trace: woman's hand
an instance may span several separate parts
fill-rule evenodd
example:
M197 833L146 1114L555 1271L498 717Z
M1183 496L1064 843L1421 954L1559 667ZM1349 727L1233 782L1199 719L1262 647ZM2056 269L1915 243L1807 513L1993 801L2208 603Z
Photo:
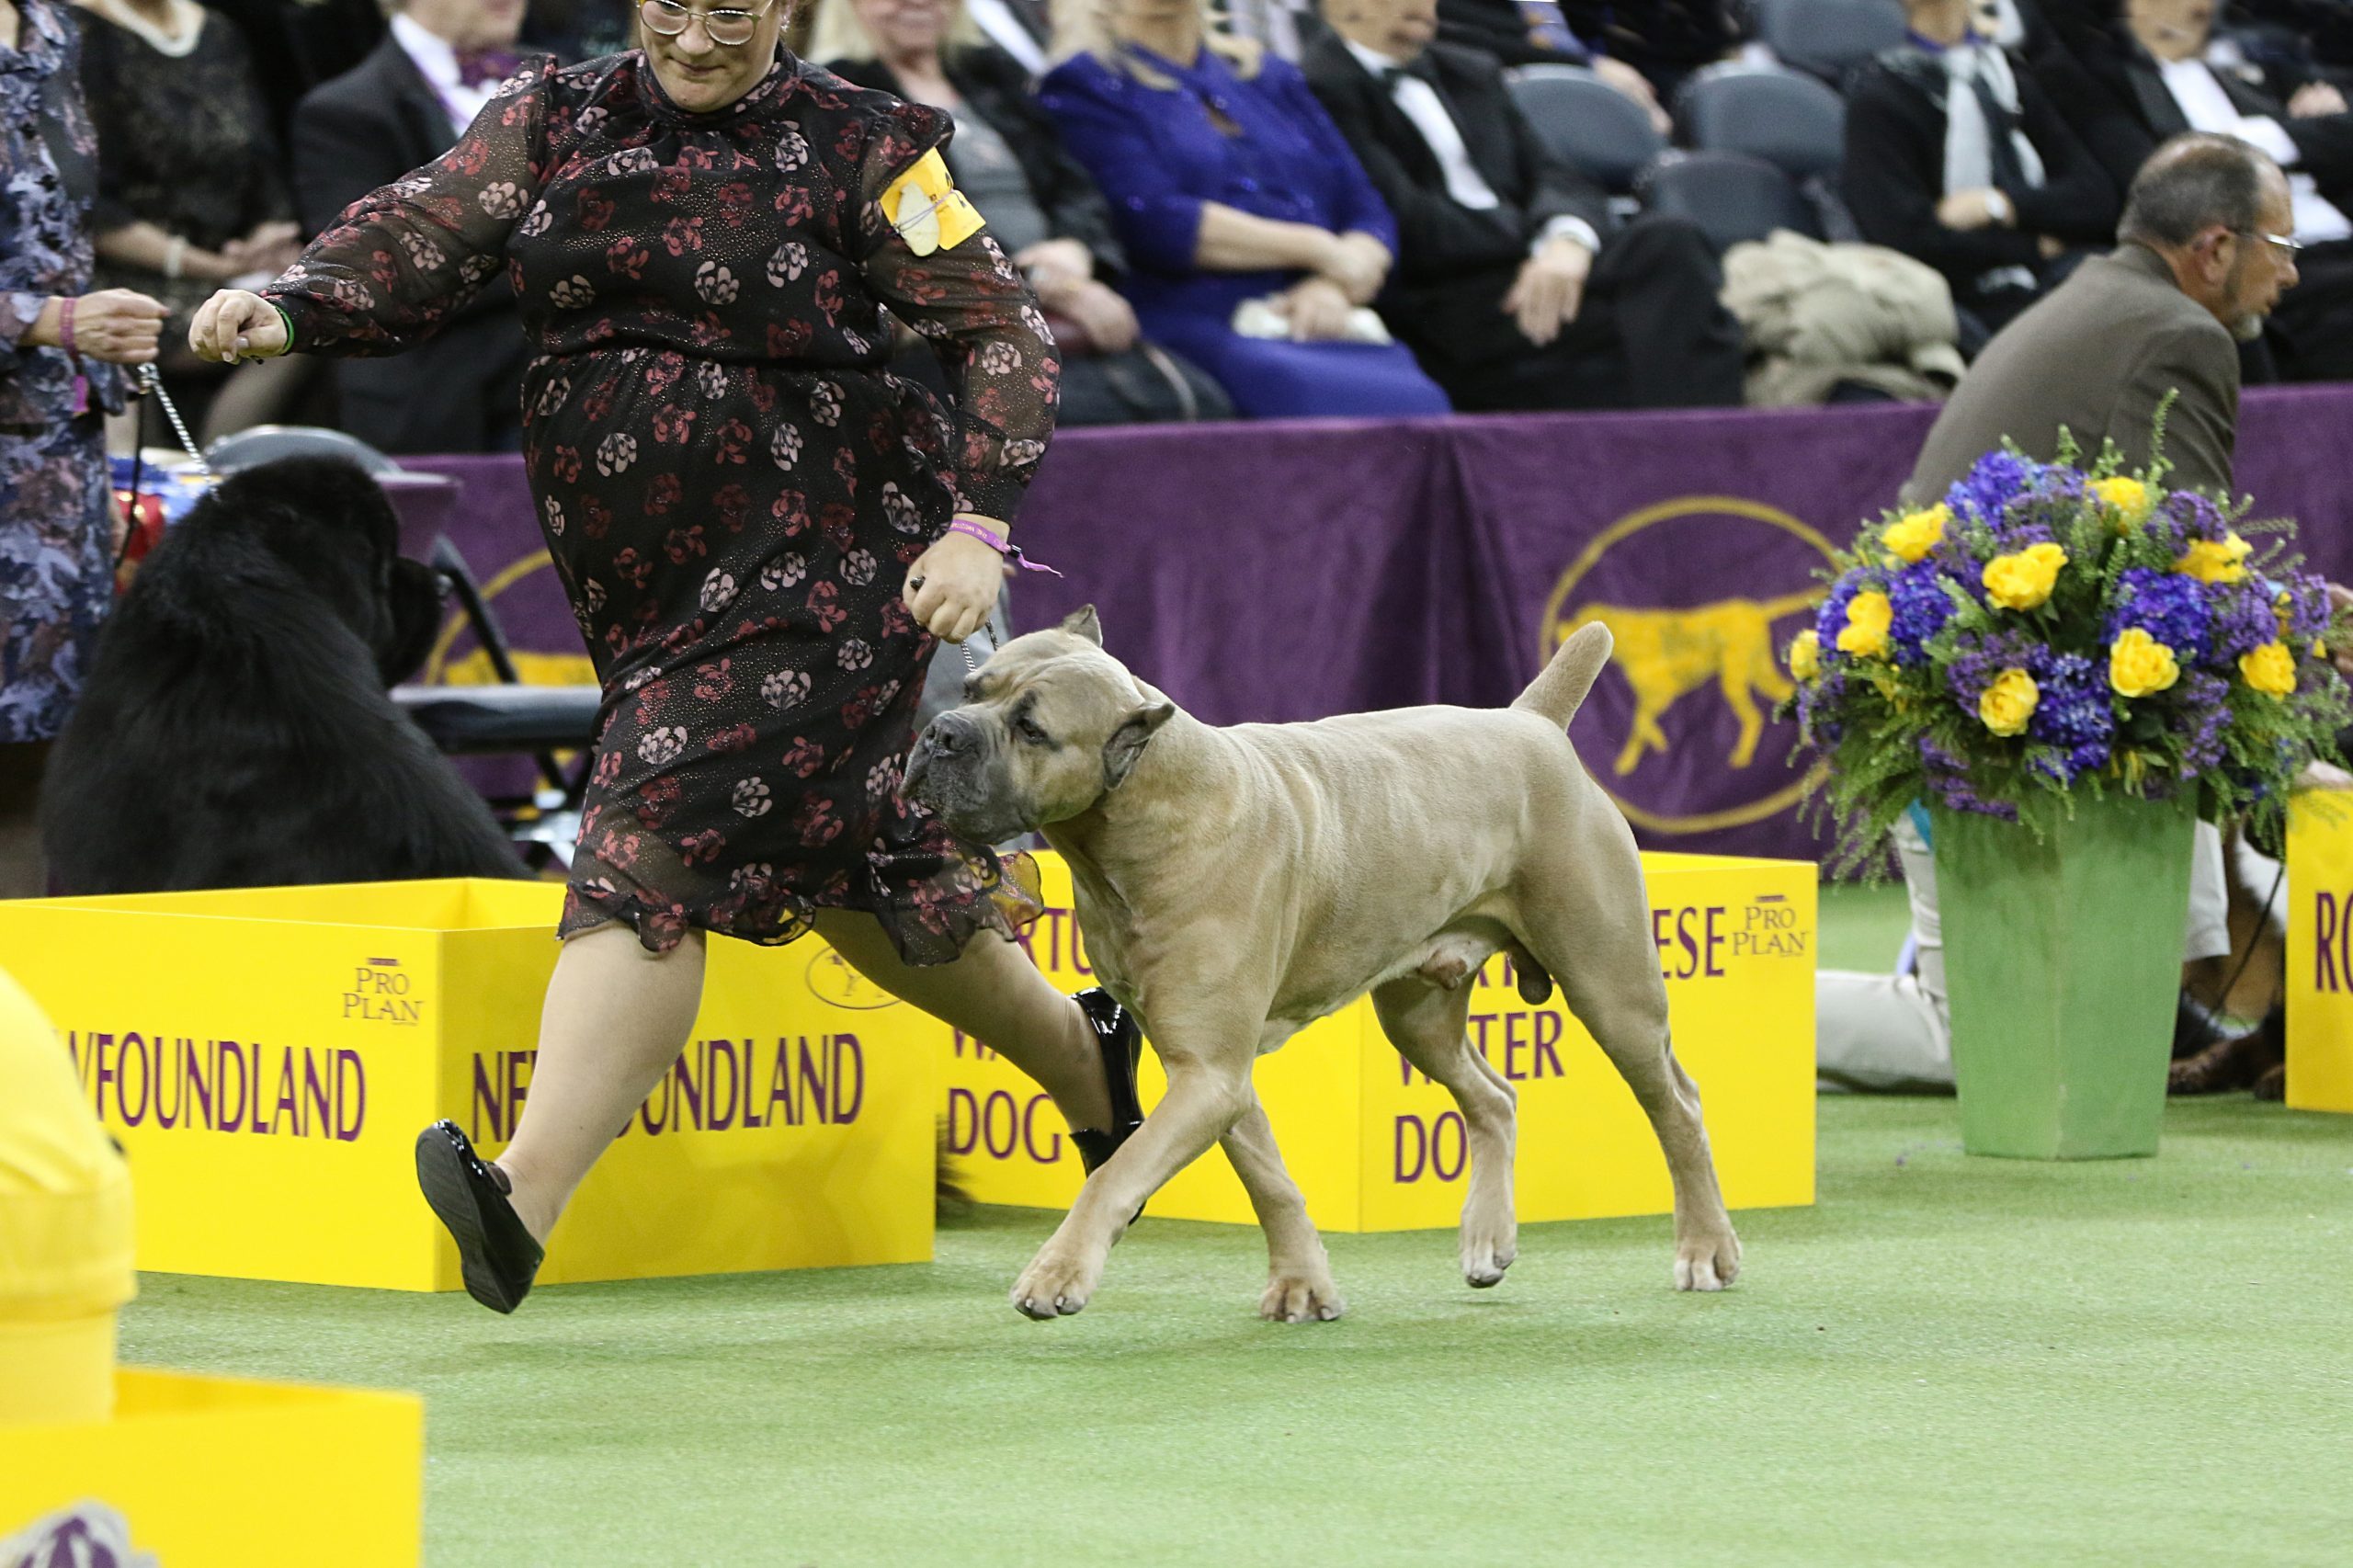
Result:
M1351 305L1368 304L1380 291L1392 259L1386 247L1368 234L1354 231L1334 237L1330 249L1315 270L1322 277L1340 288Z
M921 625L944 641L961 643L985 622L996 605L1006 566L1005 559L985 543L966 534L950 532L933 543L910 567L902 597ZM1006 530L1001 523L976 516L972 519L1001 534Z
M1091 280L1040 296L1049 307L1072 319L1085 329L1095 349L1103 353L1121 353L1133 346L1141 331L1131 305L1121 296L1103 283Z
M1041 297L1051 289L1085 283L1093 278L1093 256L1082 244L1071 238L1053 238L1030 245L1011 259Z
M277 308L257 294L239 290L223 290L198 308L189 329L189 347L201 359L233 364L244 358L267 358L285 354L290 347L285 324Z
M301 253L301 228L293 222L282 221L258 224L248 236L229 241L221 253L224 261L232 269L227 275L233 278L256 271L267 271L274 276L291 265Z
M1291 340L1298 342L1337 341L1344 337L1354 305L1347 294L1330 279L1315 276L1276 297L1290 323Z
M139 365L153 362L158 356L162 326L169 312L160 301L128 290L104 290L74 300L74 351L82 357L116 364ZM28 338L43 347L63 347L63 300L51 300Z

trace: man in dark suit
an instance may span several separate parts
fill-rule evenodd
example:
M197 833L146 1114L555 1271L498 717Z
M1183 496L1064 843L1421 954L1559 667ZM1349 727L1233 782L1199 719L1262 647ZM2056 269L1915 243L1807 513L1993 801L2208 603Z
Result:
M2298 280L2295 256L2274 242L2289 221L2291 201L2286 178L2266 153L2234 139L2193 132L2164 144L2149 160L2130 190L2116 251L2086 264L1995 338L1947 403L1927 440L1904 494L1909 506L1932 503L2006 437L2033 458L2050 460L2063 426L2088 454L2111 438L2132 467L2148 460L2155 410L2171 394L2165 449L2171 486L2228 495L2240 385L2236 345L2261 331L2264 318Z
M524 14L522 0L411 0L393 14L389 35L358 66L306 95L295 111L290 141L298 208L310 233L324 231L354 200L443 155L517 60L511 51ZM510 288L502 277L488 283L470 306L422 348L392 358L339 360L335 367L346 430L389 454L512 450L519 442L521 374L528 353Z
M1396 217L1401 242L1390 285L1377 304L1390 328L1462 410L1725 405L1742 401L1744 353L1740 329L1717 299L1722 278L1701 232L1684 221L1649 217L1614 234L1604 194L1546 149L1510 98L1494 57L1434 41L1436 0L1331 0L1325 18L1333 30L1311 46L1303 65L1310 84Z
M2287 172L2292 197L2292 222L2278 233L2305 247L2299 262L2304 281L2271 320L2266 338L2281 376L2290 380L2353 380L2353 115L2340 88L2308 74L2219 67L2206 59L2215 21L2213 0L2044 0L2044 8L2066 47L2066 57L2047 57L2037 67L2094 153L2120 181L2127 181L2160 142L2190 130L2238 136L2264 150Z

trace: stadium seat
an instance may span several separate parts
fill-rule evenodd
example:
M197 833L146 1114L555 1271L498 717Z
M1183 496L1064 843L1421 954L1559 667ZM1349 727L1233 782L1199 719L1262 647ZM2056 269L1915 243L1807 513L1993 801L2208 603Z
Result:
M1765 239L1773 230L1787 228L1817 239L1824 237L1821 220L1788 175L1764 160L1736 153L1703 152L1670 154L1646 171L1641 183L1646 210L1690 220L1705 232L1719 255L1741 241Z
M1518 73L1511 81L1512 97L1548 146L1615 195L1631 192L1638 174L1667 149L1645 110L1581 66L1538 65Z
M1694 77L1680 92L1677 104L1678 126L1691 146L1703 151L1739 153L1764 159L1798 180L1836 175L1842 161L1844 104L1838 94L1815 78L1782 69L1733 66L1711 68Z
M1905 31L1904 15L1900 0L1755 0L1754 13L1760 38L1780 62L1838 85L1854 66L1903 42Z
M206 450L206 460L215 472L225 473L285 458L322 456L345 459L377 477L404 472L397 462L371 446L342 431L320 426L262 425L215 439Z

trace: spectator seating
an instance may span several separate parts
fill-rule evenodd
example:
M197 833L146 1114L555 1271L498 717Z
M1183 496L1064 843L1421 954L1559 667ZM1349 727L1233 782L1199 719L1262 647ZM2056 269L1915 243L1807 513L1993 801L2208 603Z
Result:
M1582 66L1534 65L1515 73L1510 85L1513 97L1547 145L1615 196L1633 191L1638 175L1666 150L1666 144L1643 108Z
M1758 35L1779 62L1837 85L1851 68L1903 42L1906 27L1900 0L1754 0L1754 14Z
M1643 176L1639 187L1647 211L1689 219L1704 232L1720 255L1741 241L1764 239L1776 229L1789 229L1818 239L1825 237L1821 219L1787 173L1760 158L1731 152L1673 153L1654 165Z
M1837 175L1843 156L1844 102L1837 93L1814 77L1775 67L1728 65L1703 70L1684 86L1676 102L1678 131L1690 146L1700 151L1738 153L1763 159L1799 181Z

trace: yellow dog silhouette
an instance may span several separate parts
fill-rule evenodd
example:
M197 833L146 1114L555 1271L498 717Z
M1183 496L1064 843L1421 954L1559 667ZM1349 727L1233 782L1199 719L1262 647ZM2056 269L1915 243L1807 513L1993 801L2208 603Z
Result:
M1763 601L1736 597L1688 609L1636 608L1588 604L1556 630L1561 642L1590 621L1605 625L1614 637L1611 663L1625 674L1637 701L1630 733L1614 764L1617 776L1631 774L1647 749L1665 754L1670 745L1658 722L1678 699L1714 680L1739 720L1741 733L1728 760L1735 769L1750 766L1761 736L1764 718L1755 695L1760 692L1773 704L1794 693L1776 657L1772 631L1774 621L1813 606L1822 597L1819 589Z

